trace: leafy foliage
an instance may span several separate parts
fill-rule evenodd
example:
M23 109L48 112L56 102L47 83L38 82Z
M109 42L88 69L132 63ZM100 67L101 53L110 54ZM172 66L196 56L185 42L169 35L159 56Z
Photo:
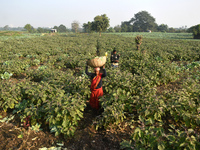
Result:
M1 74L1 79L6 79L6 80L10 78L13 74L11 73L6 72L3 74Z
M90 81L84 72L86 60L95 56L97 47L103 55L108 51L108 57L115 47L121 55L119 64L121 68L112 69L109 64L111 60L107 60L107 77L103 79L103 84L104 96L100 99L102 108L104 109L103 113L95 118L97 129L103 127L107 129L117 127L121 128L124 123L132 128L133 132L129 141L123 141L121 144L122 148L149 149L199 149L200 145L199 129L200 121L199 115L200 111L199 95L200 91L200 68L199 61L200 43L196 40L182 40L146 38L143 36L143 45L140 51L147 50L145 55L136 49L135 44L135 36L126 37L122 36L105 34L100 38L97 34L89 35L58 35L52 36L44 36L35 38L13 39L4 40L3 45L0 49L1 53L0 58L0 73L3 74L6 72L13 73L12 78L5 80L1 80L0 89L0 107L6 111L10 109L16 114L20 116L22 123L27 116L31 116L31 127L48 125L51 131L56 135L63 134L67 137L74 134L81 118L83 118L83 112L90 95L90 91L88 87Z
M200 24L193 27L193 33L194 39L200 39Z
M96 31L97 33L98 31L101 37L101 32L102 32L106 31L109 26L109 18L105 15L107 14L104 14L100 16L99 15L94 18L94 22L92 22L92 30Z
M135 37L135 41L137 46L137 49L140 50L140 46L142 43L142 36L139 36L139 35Z

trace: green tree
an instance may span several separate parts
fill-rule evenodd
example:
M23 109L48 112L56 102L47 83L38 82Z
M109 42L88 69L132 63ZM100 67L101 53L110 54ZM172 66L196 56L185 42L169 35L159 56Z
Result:
M115 32L121 32L121 27L122 26L118 25L114 27Z
M40 27L38 27L37 30L38 33L44 33L44 29Z
M167 32L168 30L168 25L164 24L162 24L158 26L157 29L158 31L163 32Z
M128 32L128 26L131 24L123 22L122 21L121 30L123 32Z
M72 32L73 30L76 34L79 28L79 22L77 21L73 21L71 24Z
M136 14L134 16L129 22L133 24L133 31L145 32L149 30L153 30L152 31L156 29L157 25L155 22L155 18L150 15L147 11L142 11L140 12L139 12Z
M24 30L25 29L30 33L34 32L34 28L29 24L27 24L24 26Z
M108 28L107 32L114 33L115 31L113 27L109 27L111 28Z
M168 30L169 33L175 33L177 31L172 27L171 26Z
M67 30L66 26L65 26L62 24L58 27L58 31L61 32L67 32Z
M121 28L122 32L132 32L133 30L133 25L131 25L130 21L124 21L123 23L122 21Z
M58 32L59 27L58 29L58 26L54 26L53 29L56 29Z
M99 36L101 36L101 33L106 31L109 26L109 18L105 15L107 14L104 14L100 16L99 15L94 18L94 22L92 22L92 30L97 31L95 32L99 32Z
M193 35L194 39L200 39L200 24L199 24L193 27Z
M2 28L5 30L9 30L9 25L7 25Z
M83 26L83 31L86 33L91 33L92 31L92 22L87 21L89 22L88 23L84 23Z

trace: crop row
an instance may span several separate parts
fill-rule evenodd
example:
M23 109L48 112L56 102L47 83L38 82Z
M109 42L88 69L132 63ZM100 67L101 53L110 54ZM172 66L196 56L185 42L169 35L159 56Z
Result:
M3 78L1 78L0 93L0 105L3 110L12 109L14 113L19 115L22 121L30 115L33 123L47 124L52 132L56 132L56 135L63 134L67 136L72 136L75 131L80 119L83 118L83 112L86 107L86 102L89 98L90 92L88 87L90 81L84 72L86 60L95 56L96 52L97 42L102 56L107 51L108 55L106 67L108 75L103 81L104 96L100 99L104 112L94 120L97 122L96 128L102 127L106 128L115 127L122 127L123 124L130 126L134 131L131 137L132 141L126 141L122 142L122 147L141 149L180 149L184 148L191 149L198 149L200 146L200 131L199 127L200 123L199 81L200 77L199 69L200 51L200 42L198 41L155 39L144 38L140 51L136 50L136 46L134 42L134 38L111 35L104 35L100 38L95 35L83 35L62 35L12 40L13 39L5 40L0 48L1 53L0 56L1 64L0 73ZM109 57L111 52L115 47L121 55L120 60L120 68L116 69L111 69Z

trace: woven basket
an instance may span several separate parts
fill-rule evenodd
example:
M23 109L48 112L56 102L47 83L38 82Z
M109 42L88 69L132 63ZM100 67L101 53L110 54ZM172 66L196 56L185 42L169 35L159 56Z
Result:
M103 67L101 66L105 65L106 61L106 56L102 56L102 57L95 58L90 60L88 60L88 64L89 66L94 68L99 67Z

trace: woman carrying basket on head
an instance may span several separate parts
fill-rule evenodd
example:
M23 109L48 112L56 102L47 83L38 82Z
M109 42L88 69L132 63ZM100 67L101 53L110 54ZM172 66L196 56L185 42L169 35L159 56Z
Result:
M100 69L99 67L95 68L94 67L94 72L96 73L89 73L88 70L88 65L87 63L86 69L85 71L88 76L90 76L91 80L91 84L90 88L91 92L90 99L89 103L90 101L90 106L95 109L98 110L99 108L99 97L103 96L102 82L102 78L106 77L107 74L105 68L105 64L103 67L103 73L100 73Z

